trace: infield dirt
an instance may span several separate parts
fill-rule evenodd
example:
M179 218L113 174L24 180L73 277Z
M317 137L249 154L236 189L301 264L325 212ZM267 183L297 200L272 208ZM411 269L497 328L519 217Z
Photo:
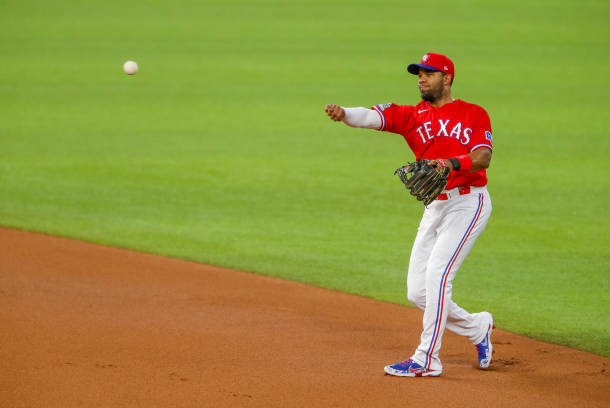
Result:
M419 339L422 318L419 310L283 280L46 235L0 228L0 407L384 407L415 403L431 407L506 407L523 406L548 407L610 407L610 359L502 331L500 320L493 335L494 357L490 370L475 369L476 351L468 341L447 331L441 353L445 369L441 378L397 378L384 375L383 366L408 358Z

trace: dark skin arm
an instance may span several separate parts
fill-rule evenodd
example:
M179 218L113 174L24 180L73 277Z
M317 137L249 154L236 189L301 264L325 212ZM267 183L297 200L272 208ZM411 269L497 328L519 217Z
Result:
M471 172L476 171L483 169L487 169L489 167L492 156L492 152L490 148L482 147L475 150L469 154L473 162Z
M492 157L492 153L491 149L485 147L481 147L473 151L469 155L472 160L472 168L470 172L478 171L479 170L488 168ZM437 165L436 161L441 160L453 171L453 167L451 163L448 159L438 159L431 162L433 162L432 166Z

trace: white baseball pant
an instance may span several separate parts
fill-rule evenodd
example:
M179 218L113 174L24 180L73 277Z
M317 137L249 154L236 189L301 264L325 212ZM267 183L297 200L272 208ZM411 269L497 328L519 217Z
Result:
M471 187L471 194L459 195L457 188L449 191L447 200L442 201L436 200L425 209L411 253L407 280L408 298L413 304L424 311L421 342L415 353L411 358L420 365L433 370L442 370L439 353L445 328L466 337L475 345L483 340L488 328L488 315L479 313L471 314L452 301L452 282L457 271L477 239L483 231L491 214L492 208L489 193L485 187Z

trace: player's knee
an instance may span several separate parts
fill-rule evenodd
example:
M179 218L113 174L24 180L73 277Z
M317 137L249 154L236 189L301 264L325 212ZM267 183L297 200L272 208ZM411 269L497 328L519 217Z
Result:
M426 301L425 291L408 290L407 296L409 301L414 305L419 308L423 310L425 309Z

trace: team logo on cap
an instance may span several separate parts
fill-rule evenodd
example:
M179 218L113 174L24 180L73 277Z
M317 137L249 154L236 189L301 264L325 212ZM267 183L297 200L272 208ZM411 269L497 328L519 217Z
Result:
M426 62L429 58L429 55L427 54L422 57L422 62Z
M493 141L492 133L488 131L486 131L485 134L486 139L490 141L490 142L494 142Z

